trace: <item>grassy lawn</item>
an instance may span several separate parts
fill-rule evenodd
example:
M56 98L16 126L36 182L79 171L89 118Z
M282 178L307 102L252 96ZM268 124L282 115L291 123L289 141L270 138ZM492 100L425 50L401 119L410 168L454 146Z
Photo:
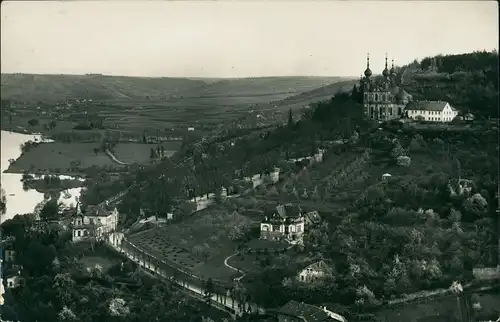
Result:
M9 167L8 172L15 172L19 173L25 170L41 171L51 169L55 172L62 173L68 173L71 166L71 162L80 160L82 169L94 166L101 167L120 167L109 158L106 154L102 153L95 154L93 150L97 145L94 143L66 143L54 142L52 143L42 143L23 154L13 163Z
M211 207L197 213L184 221L166 227L148 231L131 237L131 242L187 270L200 277L229 282L238 274L224 265L224 259L235 252L237 244L228 238L228 234L231 228L239 223L254 224L255 222L243 216L221 207Z
M181 142L163 142L159 144L126 143L121 143L117 145L114 149L114 153L118 160L127 163L136 163L141 164L150 162L150 151L152 147L155 151L158 146L163 146L165 150L165 156L169 157L175 153L181 146Z

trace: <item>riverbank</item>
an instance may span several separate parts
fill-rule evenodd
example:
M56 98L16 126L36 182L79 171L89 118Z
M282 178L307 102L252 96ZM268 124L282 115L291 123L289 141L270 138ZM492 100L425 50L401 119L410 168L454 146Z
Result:
M62 192L66 190L78 188L83 187L85 184L84 180L77 178L60 178L57 176L46 176L40 179L36 179L29 175L24 175L21 180L23 183L23 188L28 189L33 189L40 193L51 193Z

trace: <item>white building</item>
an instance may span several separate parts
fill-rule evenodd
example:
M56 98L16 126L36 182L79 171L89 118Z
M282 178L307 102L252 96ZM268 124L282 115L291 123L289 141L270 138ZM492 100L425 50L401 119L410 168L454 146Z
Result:
M119 215L116 207L110 207L106 204L102 204L95 206L89 206L85 212L82 212L79 203L77 206L76 215L73 221L72 230L72 240L76 242L86 239L90 237L94 237L100 240L117 229Z
M452 121L458 114L458 111L454 108L447 102L443 101L415 101L408 104L405 109L405 113L408 118L416 120L421 120L433 122L439 122L443 123Z
M15 275L16 276L8 277L6 280L6 284L7 288L16 288L23 285L24 280L21 276Z
M312 283L320 281L327 277L332 276L332 268L323 261L319 261L308 266L302 270L298 273L297 278L299 282L308 283Z

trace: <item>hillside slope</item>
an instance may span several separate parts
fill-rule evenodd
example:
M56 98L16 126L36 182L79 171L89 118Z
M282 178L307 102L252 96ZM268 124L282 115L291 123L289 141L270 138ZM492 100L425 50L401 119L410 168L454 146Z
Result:
M222 79L154 78L93 75L42 75L20 74L1 74L1 90L2 98L15 100L36 102L38 101L53 102L69 98L91 98L95 100L109 100L113 99L138 100L150 99L161 100L171 97L184 98L248 97L263 96L261 101L278 100L299 93L305 92L332 82L340 81L339 77L268 77L256 78Z
M185 96L189 96L193 95L210 97L225 96L231 97L238 96L251 96L260 95L257 93L262 93L261 96L282 94L288 96L309 91L322 86L343 80L343 78L337 77L323 77L293 76L291 77L260 77L232 79L220 79L216 81L211 80L206 82L206 85L199 89L199 93L192 93L186 92Z
M420 62L416 61L400 68L403 75L403 87L413 95L414 99L421 100L446 100L463 112L469 111L481 117L498 117L498 83L499 57L497 52L490 52L486 51L454 55L442 55L424 58Z

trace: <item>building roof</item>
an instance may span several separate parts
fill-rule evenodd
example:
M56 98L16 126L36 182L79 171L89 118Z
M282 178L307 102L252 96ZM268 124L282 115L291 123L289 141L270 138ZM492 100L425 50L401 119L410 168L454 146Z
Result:
M312 264L311 264L304 268L304 270L307 269L311 269L311 270L325 273L330 274L333 272L332 268L322 260L319 261Z
M278 313L303 319L303 321L310 322L328 321L330 318L327 313L320 308L309 304L298 302L292 300L279 309Z
M114 210L114 208L104 203L105 204L100 204L96 206L92 205L88 206L84 213L87 216L91 216L106 217L110 215L110 212Z
M282 205L280 204L276 206L276 211L279 216L283 218L289 218L287 217L295 218L300 216L303 212L300 206L299 206L291 204Z
M306 214L306 216L312 223L316 224L320 222L321 222L321 218L318 211L311 211Z
M403 88L399 87L398 93L396 94L396 98L398 101L402 101L406 99L411 99L412 97L412 95L411 95L404 90Z
M414 102L411 102L406 106L406 110L410 110L429 111L441 111L445 108L448 103L444 101L418 101Z

